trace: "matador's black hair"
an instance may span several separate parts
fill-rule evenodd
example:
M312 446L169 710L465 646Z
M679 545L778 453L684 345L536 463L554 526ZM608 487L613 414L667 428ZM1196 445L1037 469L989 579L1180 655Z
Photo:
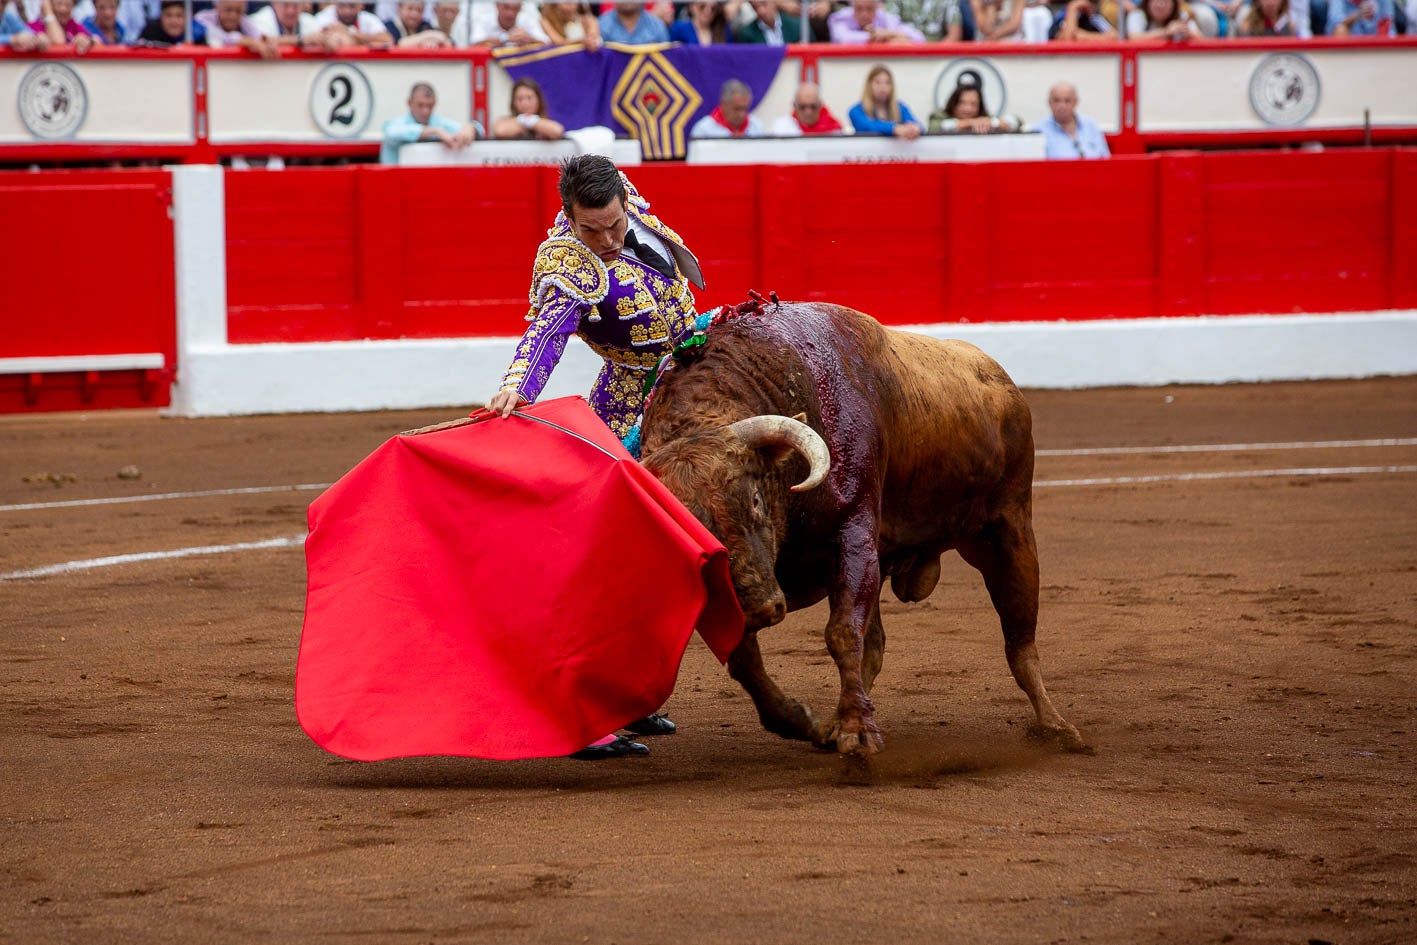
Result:
M590 209L599 209L607 206L617 198L623 203L626 199L626 191L617 168L607 157L587 153L566 159L561 166L559 190L564 210L569 218L575 205Z

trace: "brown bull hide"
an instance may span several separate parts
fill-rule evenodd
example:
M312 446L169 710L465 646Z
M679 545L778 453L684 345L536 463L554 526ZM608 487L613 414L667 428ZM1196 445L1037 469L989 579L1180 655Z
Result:
M693 358L667 374L654 394L643 423L644 462L727 547L748 630L729 662L730 672L751 695L766 728L783 736L834 744L842 752L874 753L883 746L868 693L881 666L884 637L878 601L884 575L898 598L909 602L927 597L938 579L941 554L954 549L982 574L1002 625L1009 668L1033 705L1038 727L1074 750L1084 747L1079 732L1056 711L1044 686L1035 643L1039 572L1030 514L1033 461L1031 415L1021 394L1000 366L974 346L885 328L865 314L835 305L785 302L714 324ZM825 597L831 601L825 639L840 672L841 693L834 724L819 724L809 709L781 692L763 668L756 632ZM789 491L807 475L807 462L790 446L745 444L729 427L736 421L764 415L799 416L826 441L831 463L825 482L806 492Z

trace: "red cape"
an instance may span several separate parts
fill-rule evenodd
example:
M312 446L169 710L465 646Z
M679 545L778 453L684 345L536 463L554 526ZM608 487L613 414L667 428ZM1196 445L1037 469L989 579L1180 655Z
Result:
M581 398L562 398L526 408L504 421L475 412L473 422L393 437L316 500L309 509L307 605L296 674L295 701L299 722L312 739L331 752L361 761L426 754L511 759L565 755L658 709L671 693L689 635L696 627L720 661L725 661L744 630L723 547L665 487L635 462ZM547 420L582 438L534 421Z

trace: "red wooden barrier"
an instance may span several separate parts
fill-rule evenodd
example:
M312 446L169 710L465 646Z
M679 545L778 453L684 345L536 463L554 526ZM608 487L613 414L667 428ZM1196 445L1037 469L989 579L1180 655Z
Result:
M1011 321L1378 310L1413 306L1417 283L1405 265L1417 241L1417 152L1381 150L1327 153L1175 154L1091 162L908 165L722 167L647 165L632 172L638 187L699 256L710 287L698 295L701 307L742 299L749 288L797 299L830 299L870 312L888 323ZM554 168L364 169L231 173L227 178L230 327L232 342L519 334L532 255L557 209Z
M0 173L0 257L9 261L9 277L0 296L0 412L165 405L176 359L173 230L169 214L172 200L170 175L162 170L86 172ZM103 370L93 356L148 355L162 355L162 367ZM15 359L60 359L70 370L17 371Z

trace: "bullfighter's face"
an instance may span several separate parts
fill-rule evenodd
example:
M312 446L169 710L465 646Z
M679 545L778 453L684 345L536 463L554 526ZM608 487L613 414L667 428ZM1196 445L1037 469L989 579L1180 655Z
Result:
M572 205L570 219L574 233L578 239L605 262L609 263L618 258L623 248L625 235L629 225L626 206L623 200L612 199L604 208L588 208L578 203Z

